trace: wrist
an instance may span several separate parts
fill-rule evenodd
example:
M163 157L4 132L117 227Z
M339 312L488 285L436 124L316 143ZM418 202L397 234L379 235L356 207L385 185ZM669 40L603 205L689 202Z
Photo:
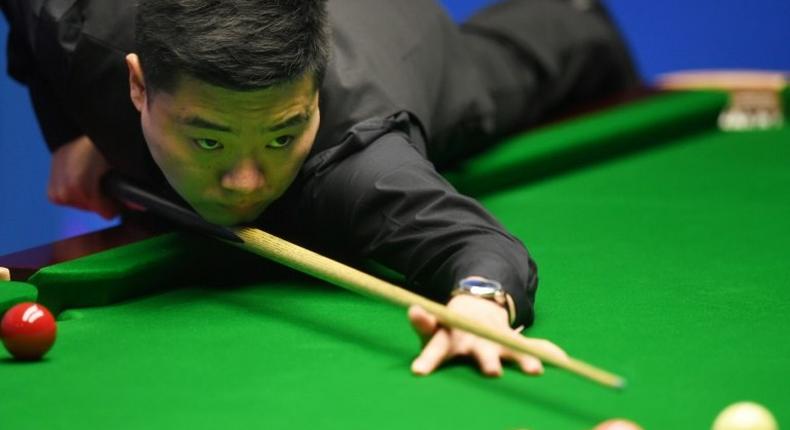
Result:
M505 311L508 323L512 326L516 316L515 303L512 297L507 293L499 282L480 276L469 276L460 280L455 288L451 293L452 298L464 296L469 296L488 301L497 305Z
M456 295L449 300L447 307L452 310L471 317L478 321L500 327L509 325L509 317L507 309L492 301L479 297L468 295Z

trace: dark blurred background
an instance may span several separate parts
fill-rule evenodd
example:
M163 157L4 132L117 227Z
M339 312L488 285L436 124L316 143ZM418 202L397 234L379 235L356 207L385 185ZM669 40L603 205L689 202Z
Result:
M626 37L644 79L649 83L660 73L683 69L708 68L752 68L790 70L790 0L665 0L661 1L607 0L607 4ZM110 225L95 215L52 205L47 201L45 191L49 167L49 159L25 89L6 76L6 55L7 23L0 18L0 255ZM454 19L461 21L486 4L493 4L496 0L442 0Z

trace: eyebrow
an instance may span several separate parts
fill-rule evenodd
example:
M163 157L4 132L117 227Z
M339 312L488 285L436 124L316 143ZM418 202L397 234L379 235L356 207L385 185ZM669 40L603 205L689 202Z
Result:
M192 127L207 129L222 132L230 132L232 131L230 127L214 123L203 118L196 116L192 116L181 119L180 122L184 125Z
M274 132L285 129L301 125L309 121L311 115L304 112L300 113L290 117L283 121L268 128L268 132Z
M198 116L190 116L179 120L184 125L197 128L209 129L220 132L233 132L230 127L214 123ZM288 118L285 120L268 128L267 131L274 132L304 124L310 120L311 115L304 112L302 112Z

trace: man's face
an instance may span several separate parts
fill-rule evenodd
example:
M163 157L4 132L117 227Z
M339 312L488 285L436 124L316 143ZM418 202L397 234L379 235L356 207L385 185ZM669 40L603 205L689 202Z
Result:
M183 78L175 90L144 94L147 102L139 103L143 132L151 154L172 187L206 220L223 226L252 221L285 192L296 176L314 141L319 125L318 93L312 76L308 75L293 82L261 90L240 92L217 87L189 78ZM132 87L133 102L136 93Z

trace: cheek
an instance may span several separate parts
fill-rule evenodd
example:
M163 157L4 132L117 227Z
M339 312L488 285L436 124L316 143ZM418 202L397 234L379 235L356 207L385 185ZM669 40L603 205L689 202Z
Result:
M190 153L188 146L181 143L180 138L163 126L152 117L144 115L142 119L144 137L153 159L171 185L183 195L192 184L196 184L201 176L196 168L199 164Z
M309 154L311 150L317 135L318 127L318 121L304 134L296 148L294 148L294 159L296 160L296 164L300 166Z
M312 147L313 141L312 135L307 141L297 147L294 153L294 160L297 165L301 165L309 154Z
M164 170L168 163L168 152L165 147L166 146L161 124L149 113L147 109L143 109L141 116L141 122L143 134L148 148L157 165Z
M299 144L292 149L289 159L287 163L288 167L287 171L288 175L292 180L297 175L302 165L309 154L312 146L314 136L305 136L299 143Z

